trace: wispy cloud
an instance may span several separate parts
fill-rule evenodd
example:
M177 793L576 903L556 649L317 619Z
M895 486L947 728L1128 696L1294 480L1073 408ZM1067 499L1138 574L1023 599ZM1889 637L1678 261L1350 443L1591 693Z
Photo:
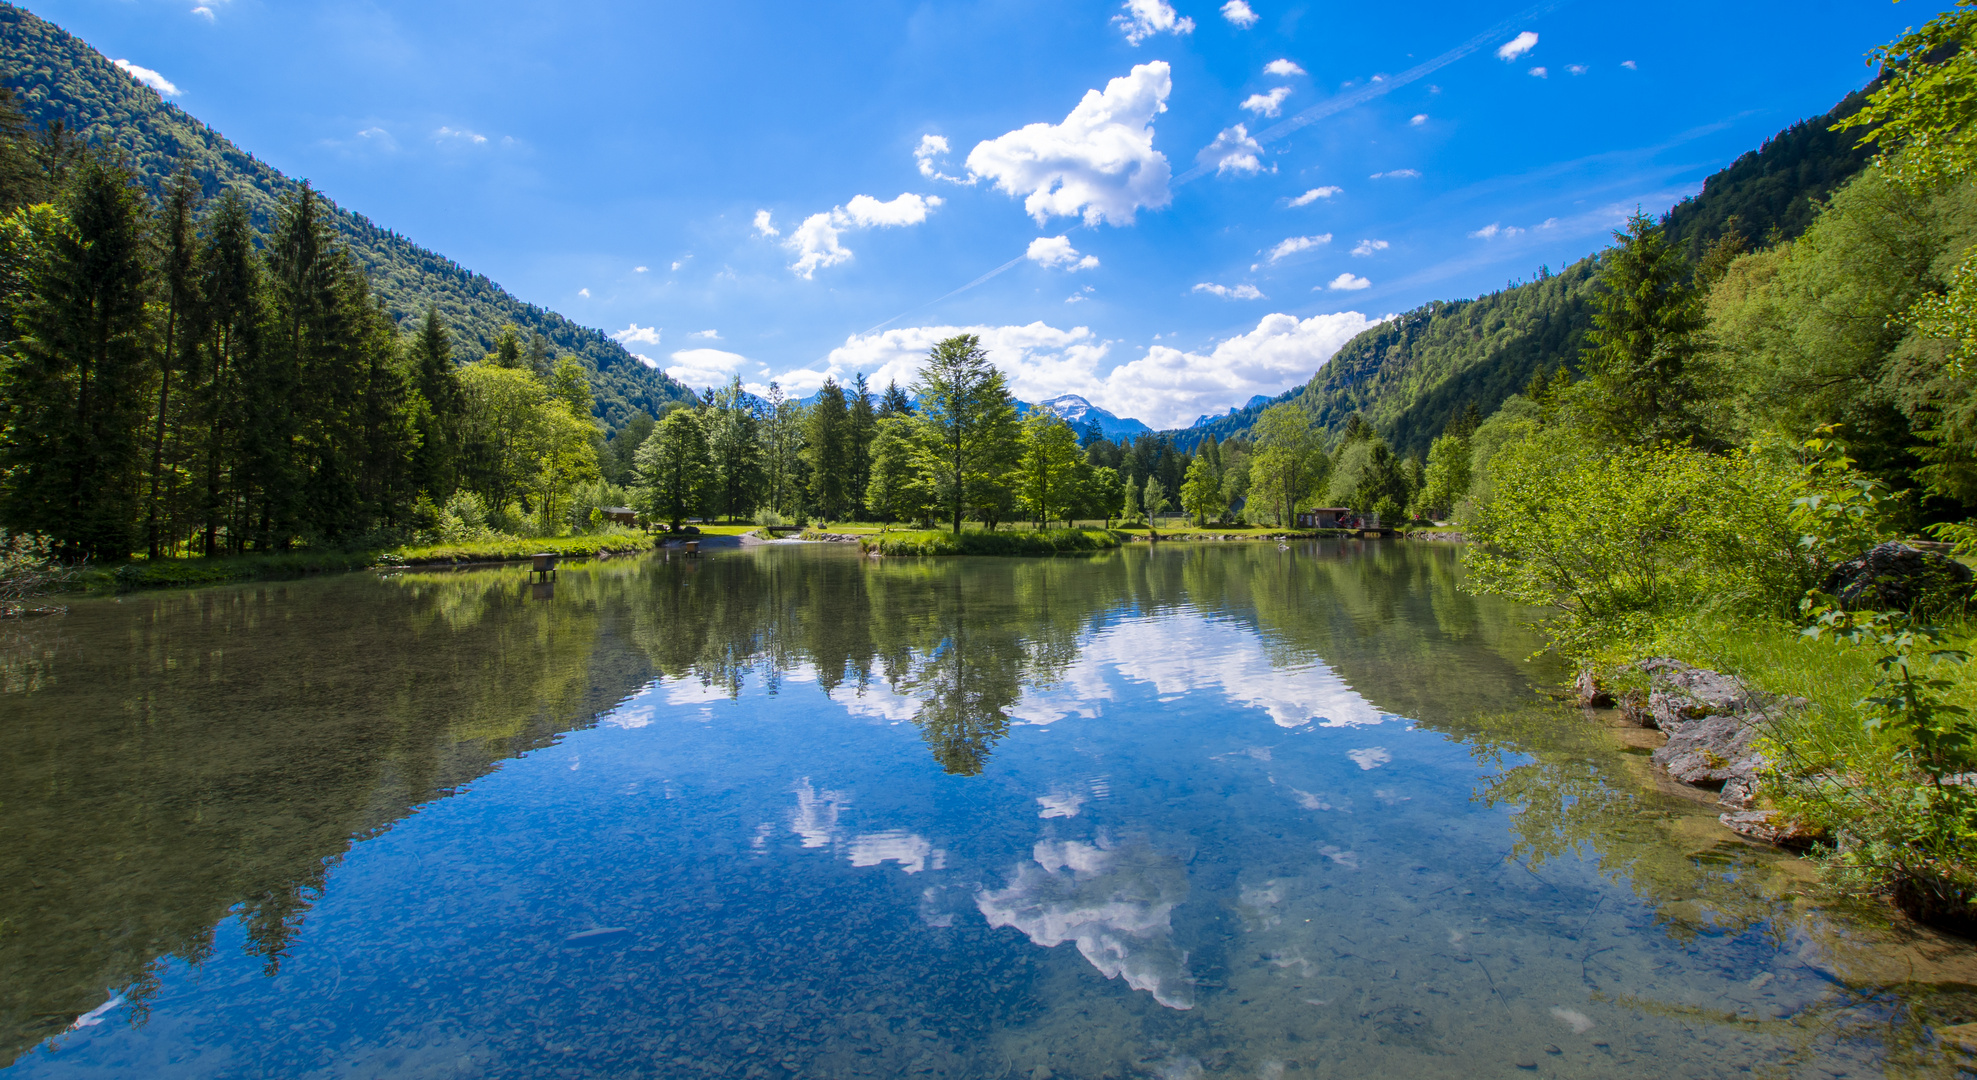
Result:
M1127 14L1114 17L1113 22L1120 27L1130 45L1137 46L1147 38L1159 33L1169 33L1177 36L1191 34L1195 27L1193 19L1179 16L1175 9L1163 0L1127 0L1122 6Z
M642 274L648 272L650 268L648 266L640 265L634 267L634 272Z
M1541 79L1548 78L1548 69L1543 66L1537 66L1529 69L1528 74Z
M578 295L585 298L591 298L591 291L586 287L584 288L579 288Z
M718 341L723 339L717 330L711 329L692 332L688 334L688 338Z
M1590 70L1587 65L1579 64L1568 64L1566 70L1572 75L1577 76L1586 74Z
M1409 121L1412 126L1420 126L1424 125L1428 122L1429 118L1428 114L1423 113L1412 116Z
M1471 238L1489 240L1499 236L1512 237L1522 234L1525 230L1515 226L1503 226L1499 223L1493 221L1492 223L1468 234Z
M1530 31L1523 31L1510 41L1505 43L1496 50L1496 56L1503 61L1510 62L1531 51L1539 41L1539 35Z
M1280 242L1269 250L1266 255L1266 261L1273 264L1293 255L1330 243L1332 239L1331 233L1306 236L1290 237Z
M182 92L176 85L155 70L140 66L125 59L114 59L112 63L142 85L149 87L163 97L178 97Z
M1233 287L1212 283L1203 283L1194 284L1192 291L1208 293L1226 299L1247 300L1268 299L1256 286L1249 284L1240 284Z
M1333 291L1356 291L1368 288L1371 283L1367 278L1353 275L1349 273L1342 273L1326 284L1323 288Z
M434 132L435 139L442 145L450 142L480 145L487 143L487 137L467 129L454 128L449 126L442 126Z
M950 152L949 141L943 136L932 134L924 134L914 152L917 167L922 175L931 179L971 186L979 178L971 174L965 178L952 176L941 172L936 162Z
M1247 28L1254 25L1260 18L1245 0L1228 0L1220 9L1222 16L1230 23L1241 28Z
M1351 256L1359 257L1370 256L1380 251L1388 249L1391 245L1388 241L1376 239L1362 239L1350 252Z
M1419 171L1412 169L1400 169L1370 174L1369 179L1375 180L1386 179L1407 179L1418 178L1422 175Z
M1305 70L1295 63L1287 58L1281 58L1272 61L1265 65L1264 72L1271 75L1286 77L1306 74Z
M1289 207L1302 207L1320 199L1328 199L1340 193L1342 189L1336 186L1327 185L1310 189L1301 195L1289 200Z
M1637 70L1637 63L1632 60L1621 61L1621 67L1630 70Z
M1197 161L1204 165L1212 164L1218 173L1227 172L1254 174L1263 171L1260 157L1263 147L1248 134L1245 125L1238 124L1221 132L1214 141L1197 154Z
M1282 103L1292 92L1290 87L1279 86L1271 90L1266 94L1253 94L1241 103L1240 108L1262 116L1273 117L1280 115Z

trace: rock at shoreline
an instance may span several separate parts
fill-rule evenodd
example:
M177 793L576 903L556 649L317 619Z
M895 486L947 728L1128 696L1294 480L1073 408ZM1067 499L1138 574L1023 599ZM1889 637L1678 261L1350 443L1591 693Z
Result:
M1847 610L1910 610L1923 603L1949 603L1971 599L1973 575L1971 568L1938 552L1917 549L1897 542L1883 542L1863 557L1838 565L1825 583L1826 592L1834 593Z
M1762 810L1740 810L1721 814L1718 819L1724 826L1747 838L1784 847L1803 848L1820 839L1820 835L1801 823L1784 819L1776 811Z
M1614 706L1614 699L1610 692L1604 687L1593 670L1589 668L1581 671L1575 683L1576 702L1582 707L1593 708L1605 708Z
M1675 779L1690 785L1719 791L1720 803L1745 810L1755 803L1761 773L1770 762L1754 745L1772 710L1805 706L1802 699L1782 699L1752 690L1733 677L1661 657L1643 662L1639 667L1650 675L1650 689L1645 702L1630 702L1630 718L1668 733L1670 741L1652 753L1653 761Z

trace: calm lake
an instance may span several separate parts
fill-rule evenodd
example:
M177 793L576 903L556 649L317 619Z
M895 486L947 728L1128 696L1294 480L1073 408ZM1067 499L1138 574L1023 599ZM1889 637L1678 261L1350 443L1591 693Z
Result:
M1970 946L1815 904L1810 870L1720 829L1710 800L1656 782L1644 736L1547 699L1560 679L1522 613L1459 591L1458 548L1415 542L1298 544L1173 544L1070 559L871 560L842 545L785 545L567 566L553 588L531 587L523 569L368 575L76 602L67 615L0 627L0 1072L12 1077L1464 1077L1969 1076L1971 1058L1933 1038L1930 1026L1977 1020L1977 955Z

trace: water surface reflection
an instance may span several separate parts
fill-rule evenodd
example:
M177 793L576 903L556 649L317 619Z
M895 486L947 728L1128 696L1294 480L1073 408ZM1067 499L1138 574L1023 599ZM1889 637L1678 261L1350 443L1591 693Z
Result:
M1800 865L1730 841L1700 801L1657 785L1637 748L1535 694L1531 638L1511 612L1459 592L1452 550L1418 545L1187 545L1079 559L876 561L839 549L781 548L565 567L551 597L534 597L521 571L366 576L79 604L67 618L7 629L0 656L9 750L0 760L0 1016L19 1075L955 1075L1511 1075L1799 1074L1810 1069L1955 1075L1955 1051L1930 1041L1929 1024L1971 1019L1977 975L1967 947L1809 905Z

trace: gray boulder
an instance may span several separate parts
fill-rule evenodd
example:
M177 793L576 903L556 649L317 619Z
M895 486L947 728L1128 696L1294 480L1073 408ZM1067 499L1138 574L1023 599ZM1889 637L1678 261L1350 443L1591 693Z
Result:
M1761 774L1770 763L1754 744L1773 711L1806 705L1802 699L1784 699L1754 691L1733 677L1666 658L1644 661L1640 668L1650 675L1650 688L1644 704L1636 708L1638 721L1668 733L1669 741L1651 755L1654 762L1680 782L1719 791L1719 801L1728 807L1747 808L1755 803Z
M1912 610L1919 606L1936 606L1965 602L1971 598L1973 575L1971 568L1939 552L1922 550L1893 541L1878 545L1861 558L1838 565L1825 583L1825 590L1836 596L1847 610Z

